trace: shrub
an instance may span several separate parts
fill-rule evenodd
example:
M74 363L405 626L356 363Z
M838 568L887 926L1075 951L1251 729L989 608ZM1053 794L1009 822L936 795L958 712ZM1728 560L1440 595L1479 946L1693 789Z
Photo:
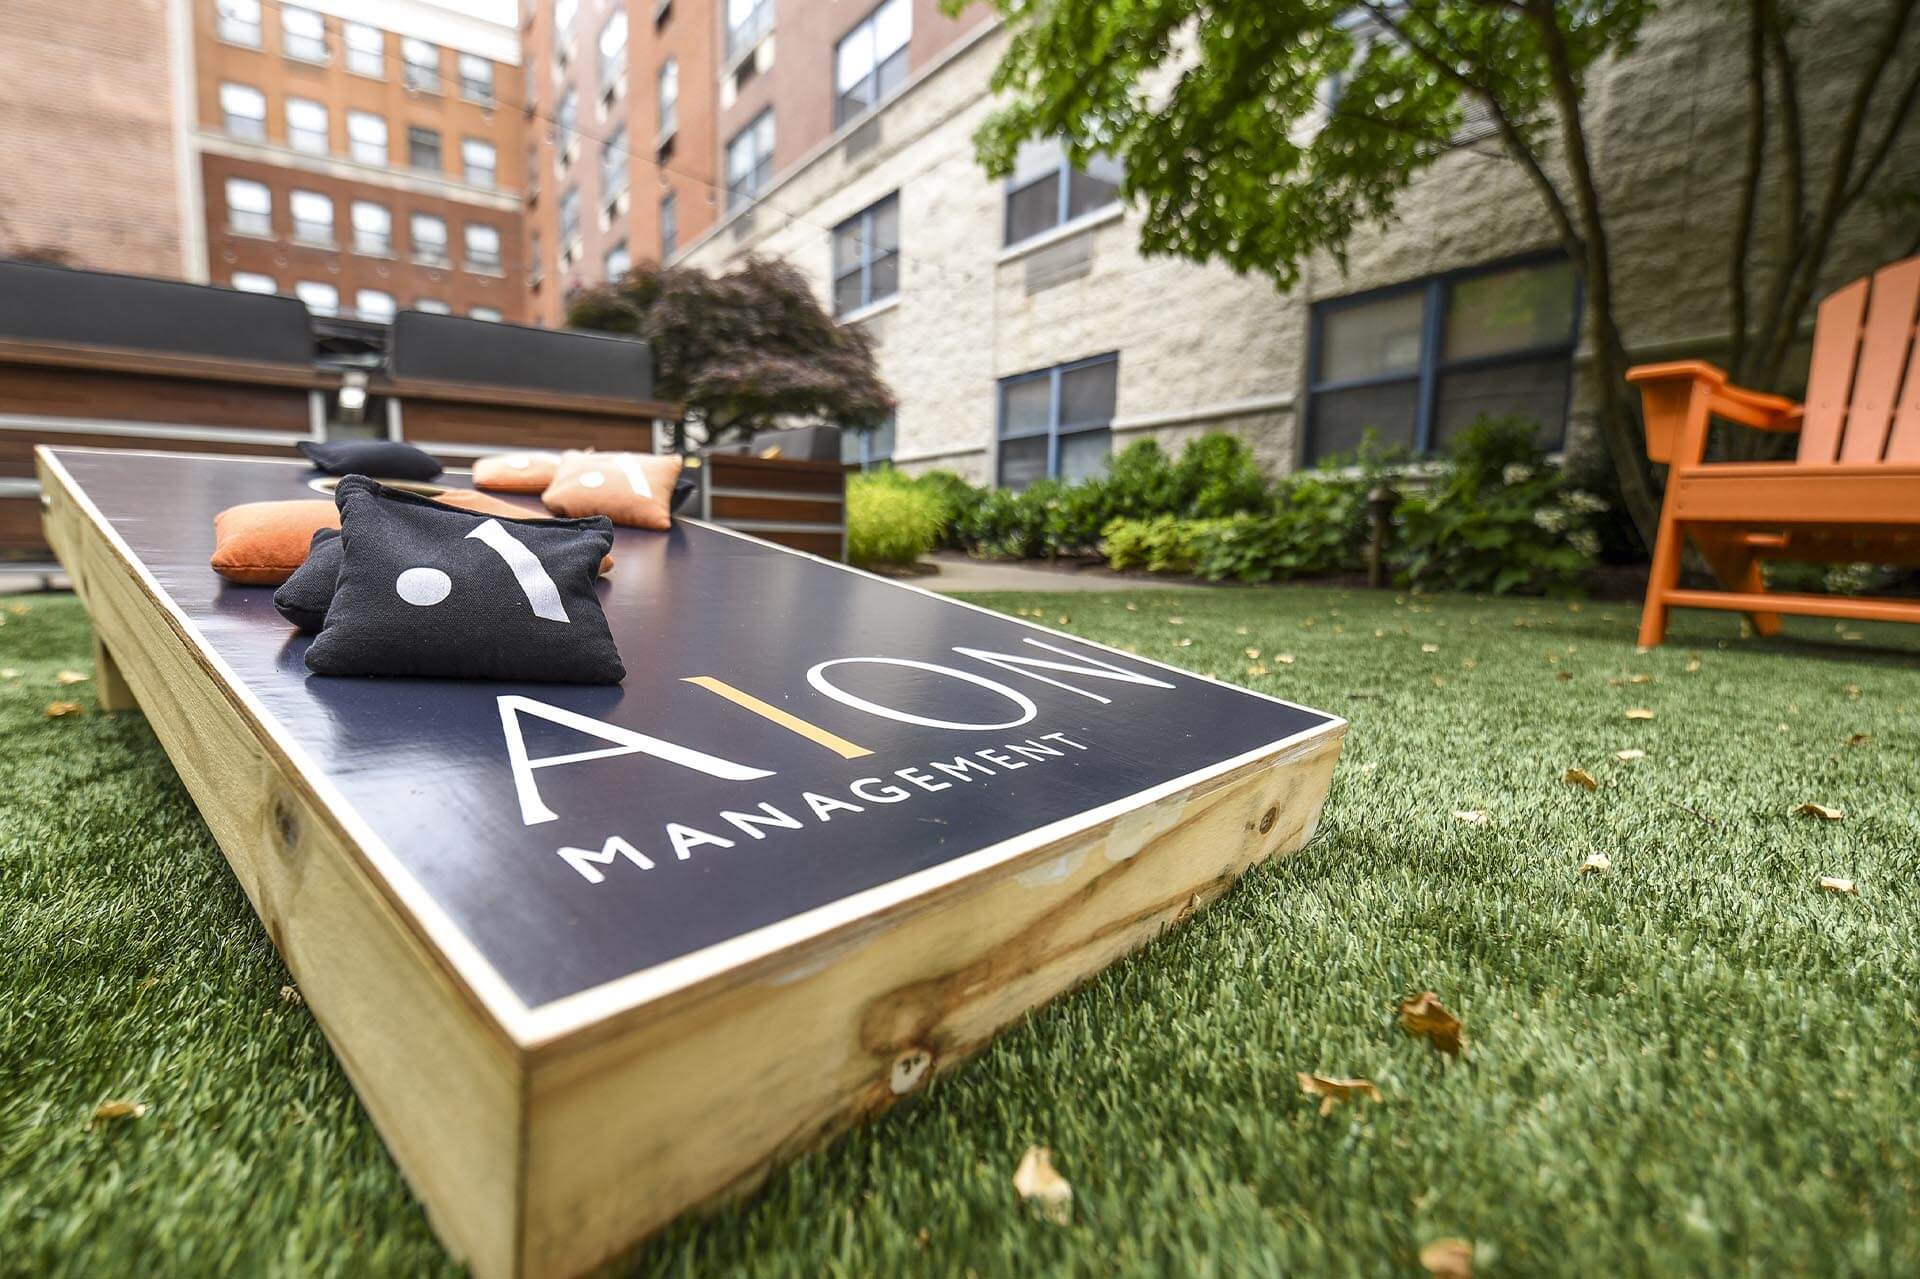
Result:
M848 558L856 565L887 564L911 564L937 545L947 522L947 509L938 486L926 484L886 468L849 477L846 494Z
M1463 431L1449 449L1446 463L1431 489L1404 497L1396 512L1400 525L1394 545L1404 582L1425 588L1502 593L1524 591L1561 593L1575 590L1596 565L1601 543L1591 518L1605 509L1605 502L1573 487L1560 470L1550 466L1534 441L1534 424L1521 418L1482 419Z
M956 529L969 513L985 499L988 491L973 485L957 474L944 470L932 470L914 477L912 482L922 489L933 494L940 503L943 513L943 523L940 545L958 549L960 545L956 535Z

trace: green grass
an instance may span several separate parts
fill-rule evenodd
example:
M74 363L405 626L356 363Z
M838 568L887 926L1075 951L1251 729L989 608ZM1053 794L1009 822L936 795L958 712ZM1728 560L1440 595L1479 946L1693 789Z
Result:
M1304 854L1256 871L1215 907L1020 1026L912 1105L789 1167L747 1203L676 1227L633 1259L632 1270L663 1275L1408 1274L1434 1237L1474 1239L1480 1274L1920 1274L1920 633L1791 621L1786 641L1738 641L1731 618L1683 614L1671 647L1636 656L1633 608L1287 590L990 597L1072 631L1242 681L1252 645L1274 673L1248 681L1353 720L1321 835ZM86 621L72 601L41 599L1 627L0 782L0 1265L11 1274L434 1274L451 1270L316 1029L161 751L139 717L95 714L91 684L57 688L57 670L86 667ZM1008 1178L1028 1143L1048 1144L1076 1192L1074 1224L1058 1228L1018 1210ZM1468 1056L1453 1065L1394 1024L1397 997L1432 989L1466 1021ZM1296 1087L1296 1070L1372 1077L1384 1103L1322 1118ZM145 1101L146 1117L88 1127L96 1103L112 1096ZM64 695L88 705L85 717L45 720L41 708ZM1790 813L1807 799L1845 808L1837 824ZM1824 873L1856 879L1858 897L1818 892ZM1600 779L1594 794L1560 781L1576 763ZM1596 850L1612 857L1610 875L1575 873Z

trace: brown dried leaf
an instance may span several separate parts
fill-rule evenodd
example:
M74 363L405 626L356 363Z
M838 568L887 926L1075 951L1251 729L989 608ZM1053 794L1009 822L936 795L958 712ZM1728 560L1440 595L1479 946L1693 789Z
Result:
M76 715L84 713L84 708L81 703L70 701L56 701L49 704L45 709L44 713L47 718L58 718Z
M1296 659L1294 655L1289 653L1275 654L1272 660L1281 665L1293 665Z
M1568 784L1581 787L1591 792L1598 790L1598 781L1589 773L1580 767L1568 767L1563 774L1563 781Z
M1369 1100L1375 1103L1382 1102L1382 1096L1376 1085L1364 1078L1333 1078L1307 1072L1297 1072L1297 1080L1304 1096L1321 1098L1319 1113L1323 1116L1330 1114L1340 1103L1350 1100Z
M31 605L23 602L13 604L9 607L9 611L16 616L23 616L27 614L31 611Z
M1616 758L1623 762L1631 762L1645 758L1646 754L1644 750L1636 748L1629 748L1616 752Z
M1818 886L1821 890L1842 895L1857 895L1857 887L1853 879L1831 876L1822 876L1818 881Z
M296 986L288 984L282 986L279 991L280 997L287 1003L297 1006L304 1005L305 1001L303 996Z
M1070 1222L1073 1194L1071 1184L1054 1169L1051 1162L1051 1151L1044 1147L1028 1147L1013 1176L1014 1189L1024 1202L1034 1205L1047 1219L1064 1226Z
M1848 747L1857 747L1863 745L1871 740L1871 735L1864 733L1854 733L1849 736L1844 744Z
M1189 637L1184 637L1177 641L1176 647L1190 647L1194 641Z
M1256 677L1265 676L1271 674L1270 669L1263 664L1257 662L1250 665L1247 669L1246 674L1250 677Z
M1421 652L1427 654L1431 654L1439 652L1439 645L1432 643L1422 643L1420 647Z
M1559 670L1555 676L1556 680L1560 682L1568 682L1572 680L1573 676L1571 672L1564 670Z
M1849 684L1845 686L1845 692L1850 700L1857 700L1862 696L1863 692L1862 687L1856 684Z
M1243 650L1246 657L1250 660L1256 660L1260 658L1261 654L1261 650L1256 647L1249 646Z
M1840 821L1845 817L1844 810L1809 801L1801 804L1794 811L1796 815L1807 816L1815 816L1827 821Z
M109 1099L98 1104L93 1113L93 1124L126 1119L137 1119L144 1116L148 1108L145 1103L131 1100L119 1099Z
M1169 616L1166 620L1169 625L1180 625L1184 624L1184 618L1181 616Z
M1655 712L1647 708L1629 708L1625 713L1625 717L1630 720L1641 721L1647 721L1655 718Z
M1473 1248L1470 1241L1449 1237L1434 1240L1423 1247L1419 1255L1420 1264L1436 1279L1473 1279Z
M1610 858L1604 853L1596 852L1588 856L1580 868L1579 874L1603 874L1611 871L1612 865Z
M1428 1039L1438 1051L1457 1056L1462 1051L1462 1022L1442 1005L1434 992L1429 991L1399 1002L1398 1009L1400 1022L1408 1034Z
M1698 673L1702 668L1701 660L1697 657L1691 657L1685 665L1684 669L1686 673Z
M55 678L57 684L65 686L85 682L90 678L84 673L68 669L58 672Z

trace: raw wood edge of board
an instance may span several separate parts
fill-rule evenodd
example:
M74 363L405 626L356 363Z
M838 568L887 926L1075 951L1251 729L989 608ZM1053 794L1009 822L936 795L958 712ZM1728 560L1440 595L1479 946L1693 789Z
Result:
M524 1276L572 1276L622 1256L683 1212L718 1206L752 1190L784 1160L828 1142L847 1127L923 1090L929 1080L986 1047L1000 1029L1080 984L1217 898L1255 864L1302 848L1317 827L1345 726L1337 724L1311 741L977 877L934 900L819 946L789 950L780 968L757 967L751 979L713 990L641 1029L538 1059L529 1086Z
M523 1054L462 994L428 947L347 849L347 838L326 819L323 805L267 745L84 507L67 491L60 469L41 466L47 535L89 613L95 634L113 656L147 718L384 1142L445 1246L485 1275L509 1275L520 1250L526 1066Z

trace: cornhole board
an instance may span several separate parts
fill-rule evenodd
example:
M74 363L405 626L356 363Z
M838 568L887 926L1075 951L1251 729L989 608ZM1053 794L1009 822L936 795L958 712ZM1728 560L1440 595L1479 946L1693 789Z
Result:
M615 1256L687 1209L754 1185L774 1163L921 1088L1023 1013L1073 986L1220 894L1258 860L1300 848L1316 828L1345 726L1343 720L708 525L682 520L667 534L620 530L602 598L629 672L623 687L309 677L299 638L272 611L269 589L226 585L207 568L214 512L241 501L309 496L314 473L301 462L42 447L46 531L93 619L101 701L144 710L393 1154L449 1249L482 1276L572 1276ZM502 582L455 582L455 590L515 590Z

